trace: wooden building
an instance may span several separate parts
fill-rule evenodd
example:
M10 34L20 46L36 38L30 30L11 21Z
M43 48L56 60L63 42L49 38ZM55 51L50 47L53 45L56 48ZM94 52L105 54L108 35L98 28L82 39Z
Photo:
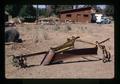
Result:
M61 11L59 13L60 21L63 22L69 21L74 22L91 22L92 16L95 12L96 12L94 8L90 7L85 7L87 8L82 8L69 10Z

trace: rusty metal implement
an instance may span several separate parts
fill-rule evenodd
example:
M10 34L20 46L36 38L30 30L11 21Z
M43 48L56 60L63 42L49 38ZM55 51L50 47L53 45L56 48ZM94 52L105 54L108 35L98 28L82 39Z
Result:
M110 56L110 52L107 51L104 45L100 45L103 43L109 40L111 38L108 38L100 42L96 41L96 43L93 43L81 40L76 40L81 37L78 36L76 37L72 36L71 38L67 38L67 42L66 42L59 46L53 48L52 46L49 50L50 51L46 51L34 53L30 54L22 55L15 56L17 55L13 55L13 61L12 59L14 66L19 67L19 65L22 69L23 68L27 67L27 63L26 60L27 62L27 57L30 57L36 55L45 54L45 55L41 63L39 64L44 65L49 65L50 64L52 59L55 55L55 54L67 51L74 48L74 45L75 41L83 42L86 43L94 45L98 47L100 47L100 48L103 52L104 57L103 58L103 62L105 63L109 61L110 61L111 55Z
M22 67L27 66L26 61L27 61L27 57L30 57L35 55L46 54L41 63L42 64L43 62L44 65L49 64L49 63L52 58L53 57L49 57L48 55L52 56L57 53L63 52L70 49L74 48L74 43L76 39L80 38L81 37L76 37L72 36L72 38L67 38L67 42L66 42L63 44L59 46L54 48L50 48L50 50L48 51L39 52L25 55L17 55L19 56L13 55L13 62L14 66L18 67L16 66L18 66ZM52 54L49 52L53 52L54 50L54 54L50 55Z
M100 42L96 41L96 43L93 43L81 40L77 40L75 41L83 42L88 44L95 45L101 49L103 54L103 61L104 63L109 62L110 62L111 55L109 51L106 49L105 45L100 45L103 43L111 39L109 38L106 39Z
M58 53L66 51L70 49L73 49L74 48L74 44L76 39L80 38L81 37L76 37L72 36L72 38L68 38L67 40L68 41L64 43L64 44L54 48L50 48L49 53L48 51L48 55L47 53L41 63L41 65L46 65L50 64L51 61L54 55Z

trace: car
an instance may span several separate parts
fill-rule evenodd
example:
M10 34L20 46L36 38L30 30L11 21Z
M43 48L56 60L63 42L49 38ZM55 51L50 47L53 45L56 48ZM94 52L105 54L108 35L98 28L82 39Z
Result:
M110 24L111 22L111 20L107 17L101 17L101 24Z

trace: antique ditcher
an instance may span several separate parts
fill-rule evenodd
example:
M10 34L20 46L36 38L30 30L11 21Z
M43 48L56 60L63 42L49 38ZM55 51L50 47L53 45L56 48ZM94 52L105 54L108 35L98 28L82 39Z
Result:
M98 47L102 50L103 56L102 60L103 60L104 63L109 62L110 62L111 55L109 51L107 51L105 46L101 44L109 40L110 38L107 39L101 42L96 41L96 43L87 42L82 40L76 40L81 37L77 36L78 37L72 36L72 38L67 38L67 42L66 42L63 44L54 48L51 47L49 50L50 51L39 52L31 54L23 55L21 55L17 56L13 55L13 62L14 66L23 68L27 67L27 62L26 64L27 58L28 57L32 57L30 56L36 55L45 54L45 55L41 63L39 64L42 65L48 65L56 63L62 63L62 61L55 61L53 60L56 55L60 53L65 54L63 53L68 53L72 54L73 53L77 53L77 54L81 55L81 53L87 53L86 50L88 49L84 49L81 51L80 49L76 50L74 47L75 40L76 41L82 42L94 45L96 47L91 48L90 47L91 51L89 51L88 55L92 53L96 53L97 54ZM72 53L70 52L72 51Z

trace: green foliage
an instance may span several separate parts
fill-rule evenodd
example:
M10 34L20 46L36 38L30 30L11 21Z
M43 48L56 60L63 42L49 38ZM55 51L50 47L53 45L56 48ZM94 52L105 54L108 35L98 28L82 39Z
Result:
M22 5L17 5L13 4L15 5L6 5L5 7L5 11L7 11L11 16L12 14L12 18L13 17L19 16L18 15L22 7Z
M108 16L114 16L114 6L112 5L106 5L105 9L101 9L100 7L97 7L97 5L86 5L83 7L91 7L95 8L97 13L103 13Z
M49 14L47 10L48 9L39 9L39 14L40 16L44 16L48 17L49 15Z
M114 6L112 5L107 5L105 9L104 8L104 13L109 16L114 16Z
M72 9L72 5L46 5L46 8L44 9L39 9L39 15L42 16L40 15L48 17L49 16L58 15L59 13L59 11L64 10ZM36 8L36 10L37 10L37 9Z
M73 5L49 5L47 9L47 10L49 14L48 13L49 16L54 15L58 15L61 10L66 10L74 8L73 7Z
M86 5L83 7L91 7L95 9L96 11L96 13L103 13L103 10L99 7L96 6L98 5Z
M24 5L21 9L19 15L19 16L24 18L26 22L27 21L35 21L36 17L36 9L31 5Z
M36 12L37 8L35 8L31 5L17 5L19 4L15 5L16 4L12 5L6 5L5 7L5 11L6 11L11 15L14 17L20 16L21 17L29 17L33 16L36 17ZM39 9L39 15L41 16L42 15L48 17L46 16L58 15L59 13L59 11L64 10L72 9L73 7L73 5L47 5L46 9Z
M5 7L5 11L6 11L11 15L13 16L11 17L23 16L21 17L32 16L36 16L36 12L35 7L34 9L32 5L17 5L19 4L15 5L16 4L12 5L6 5Z
M97 13L103 13L103 10L99 7L97 7L95 8Z
M34 9L32 5L24 5L21 9L20 14L19 12L19 16L25 17L30 16L34 16L35 17L36 16L36 12L35 7Z
M6 11L11 15L13 11L13 6L11 5L6 5L5 7L5 11Z

